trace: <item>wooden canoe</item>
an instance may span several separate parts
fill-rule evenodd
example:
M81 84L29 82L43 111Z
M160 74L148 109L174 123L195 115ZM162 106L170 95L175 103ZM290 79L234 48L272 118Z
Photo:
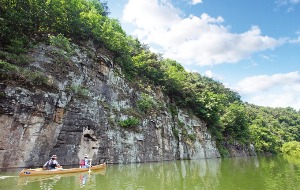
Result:
M105 175L106 171L105 167L104 169L96 170L91 171L93 172L86 172L74 173L62 174L46 175L28 176L26 176L18 177L18 185L26 185L30 183L36 182L40 182L48 180L58 181L59 180L63 177L77 177L77 179L81 177L80 176L88 175L89 180L91 176L98 175Z
M42 168L39 168L35 169L23 169L19 174L20 178L22 176L31 176L48 175L65 174L74 173L85 172L89 171L89 168L76 168L64 169L60 168L52 170L43 170ZM102 170L106 168L106 164L99 164L101 165L97 165L90 167L90 169L91 171Z

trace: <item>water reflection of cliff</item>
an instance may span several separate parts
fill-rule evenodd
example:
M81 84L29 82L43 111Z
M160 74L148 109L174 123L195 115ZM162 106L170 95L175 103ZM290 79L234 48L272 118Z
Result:
M283 157L279 156L271 156L267 157L254 157L238 158L222 159L222 163L221 168L219 182L220 189L224 190L245 189L257 189L274 190L283 189L292 190L296 190L300 189L300 181L298 175L300 177L299 166L293 165L288 163Z
M300 159L298 157L287 155L283 155L283 158L289 162L291 164L295 165L300 166Z
M278 155L278 156L271 158L265 158L261 159L261 162L264 167L261 168L261 171L263 171L267 174L265 179L266 185L266 189L280 189L295 190L299 190L300 188L300 160L294 157L289 156L285 155L285 156Z
M218 174L220 169L221 159L202 159L204 160L182 161L170 162L158 163L136 164L114 166L110 166L107 171L107 175L105 177L110 179L105 180L102 185L108 189L175 189L201 189L206 186L208 186L207 189L212 188L218 185Z

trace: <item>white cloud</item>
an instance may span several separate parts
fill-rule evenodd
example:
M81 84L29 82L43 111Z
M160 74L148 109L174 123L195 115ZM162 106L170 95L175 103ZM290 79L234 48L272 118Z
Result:
M208 70L204 72L204 75L208 77L212 78L214 75L211 70Z
M200 3L202 3L202 0L191 0L191 2L190 3L194 5Z
M279 0L275 1L276 4L280 6L292 4L292 5L296 5L296 4L300 3L300 0Z
M289 40L289 42L293 44L300 43L300 36L297 37L299 38Z
M250 98L248 102L250 102L260 106L277 107L292 107L297 110L300 110L300 101L298 97L295 94L287 92L282 92L284 93L278 94L259 95Z
M208 70L204 72L204 76L206 76L210 78L212 78L216 80L222 80L222 77L214 73L210 70Z
M152 0L129 0L125 7L123 11L123 17L124 21L128 22L133 23L139 28L146 32L150 32L154 30L164 29L164 30L168 29L170 25L176 24L180 19L180 14L181 14L180 10L173 7L173 5L166 1Z
M231 87L232 89L237 91L241 93L241 94L248 93L258 92L262 91L266 91L274 87L275 86L284 85L282 86L288 85L295 84L300 82L300 76L297 70L296 72L292 72L284 74L275 74L270 76L268 75L263 75L248 77L240 81L235 87Z
M268 61L272 61L273 59L271 58L273 57L268 55L262 54L258 55L264 60Z
M296 109L300 109L300 75L298 71L283 74L265 75L256 76L248 77L242 80L234 86L228 87L233 90L238 92L246 97L244 101L258 105L264 106L279 107L285 107L289 106Z
M161 0L129 0L123 12L123 20L136 26L137 28L133 34L137 36L142 42L161 48L160 51L164 53L164 57L174 59L183 64L212 65L227 62L233 63L248 58L254 53L268 49L272 49L284 42L267 36L262 36L259 26L253 26L247 31L239 34L230 32L228 26L223 26L224 19L221 17L214 18L204 13L199 16L191 15L187 17L183 17L181 11L173 6L169 0L159 1Z
M296 11L295 10L295 6L300 3L300 0L276 0L275 3L278 7L282 7L284 6L286 7L287 5L287 9L286 10L288 13Z

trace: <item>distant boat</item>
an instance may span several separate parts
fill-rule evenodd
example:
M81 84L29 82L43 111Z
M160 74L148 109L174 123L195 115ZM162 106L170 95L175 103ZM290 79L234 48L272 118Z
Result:
M19 174L20 177L25 176L32 176L49 175L62 174L77 173L96 170L101 170L106 169L106 164L104 163L105 164L96 165L89 168L73 168L67 169L59 168L51 170L44 170L43 168L29 169L23 169Z

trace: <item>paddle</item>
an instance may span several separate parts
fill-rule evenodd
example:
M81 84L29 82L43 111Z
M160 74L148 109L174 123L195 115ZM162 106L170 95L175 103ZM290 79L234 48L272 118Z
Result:
M91 170L90 168L92 167L92 159L90 159L90 164L88 173L89 172L90 174Z

